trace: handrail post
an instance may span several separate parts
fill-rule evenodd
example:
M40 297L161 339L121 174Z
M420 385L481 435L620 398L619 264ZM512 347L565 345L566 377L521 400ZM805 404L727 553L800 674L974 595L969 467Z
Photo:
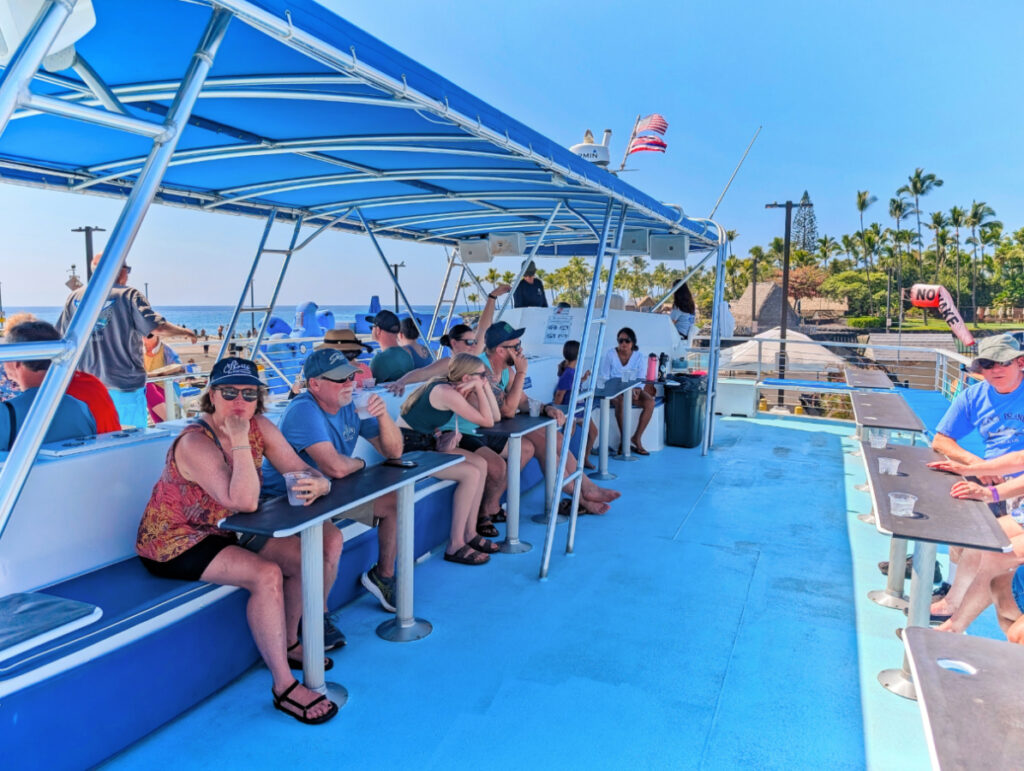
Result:
M54 360L29 410L21 430L0 473L0 536L6 527L48 428L112 288L168 166L232 17L228 11L218 8L213 11L164 121L168 129L164 136L156 140L113 229L105 252L84 293L78 309L70 321L65 336L73 345L65 355Z
M705 407L705 430L702 442L701 456L707 456L712 443L714 432L714 405L716 396L719 359L721 342L721 322L720 305L724 300L726 244L723 230L719 226L720 240L716 265L716 274L713 298L712 318L707 375L707 391Z
M276 302L293 254L296 249L296 245L304 219L302 216L297 216L295 225L289 247L285 256L269 302L267 304L268 310L264 313L264 317L250 349L250 358L254 360L257 351L269 325L271 314L276 306Z
M245 283L244 282L239 301L236 305L228 326L225 332L222 344L216 358L216 362L222 360L228 352L237 322L249 291L277 214L277 209L273 208L269 213L260 242Z

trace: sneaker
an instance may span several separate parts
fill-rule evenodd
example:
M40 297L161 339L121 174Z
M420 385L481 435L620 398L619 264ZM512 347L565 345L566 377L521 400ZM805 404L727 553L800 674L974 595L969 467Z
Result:
M934 568L933 583L938 583L942 582L941 565L937 561ZM906 562L905 575L906 579L910 579L912 574L913 556L907 558ZM878 562L878 567L882 575L888 575L889 561Z
M940 586L932 593L932 601L933 603L945 597L951 588L950 584L946 582L942 582Z
M368 571L363 573L360 579L362 586L376 598L387 612L396 612L395 599L395 581L394 577L387 578L379 575L376 565Z
M347 644L346 637L335 625L329 614L325 612L323 617L324 635L324 650L328 651L343 647ZM300 619L298 630L299 639L302 639L302 623Z

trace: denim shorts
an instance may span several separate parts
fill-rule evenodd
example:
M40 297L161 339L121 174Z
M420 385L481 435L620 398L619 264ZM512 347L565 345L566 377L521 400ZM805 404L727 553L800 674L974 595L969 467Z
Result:
M1019 609L1024 613L1024 565L1016 569L1012 582L1012 591L1016 602Z

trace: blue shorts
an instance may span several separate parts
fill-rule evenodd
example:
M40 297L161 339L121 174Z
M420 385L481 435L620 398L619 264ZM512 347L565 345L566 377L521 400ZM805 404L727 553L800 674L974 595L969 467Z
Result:
M121 425L126 428L132 426L144 429L148 426L148 411L145 393L145 387L130 391L126 391L108 387L108 391L117 411Z
M1024 613L1024 566L1020 566L1015 572L1012 582L1012 591L1016 602L1019 609Z

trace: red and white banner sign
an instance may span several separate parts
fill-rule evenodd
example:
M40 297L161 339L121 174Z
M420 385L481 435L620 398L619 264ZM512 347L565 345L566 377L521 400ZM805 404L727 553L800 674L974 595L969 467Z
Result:
M973 346L975 341L954 304L951 296L947 289L939 285L914 284L910 290L910 301L915 307L930 308L937 308L940 314L950 327L953 334L966 346Z

